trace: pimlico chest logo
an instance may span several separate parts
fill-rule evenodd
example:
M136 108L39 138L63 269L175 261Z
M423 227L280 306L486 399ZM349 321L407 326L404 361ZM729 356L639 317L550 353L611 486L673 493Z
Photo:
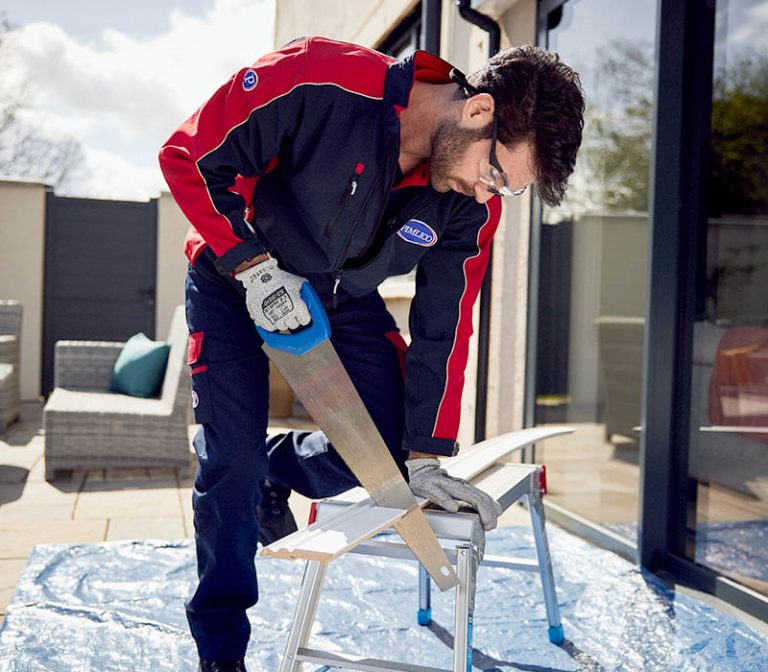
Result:
M427 223L412 218L397 231L397 235L402 239L409 243L425 247L431 247L436 243L438 238L436 232Z

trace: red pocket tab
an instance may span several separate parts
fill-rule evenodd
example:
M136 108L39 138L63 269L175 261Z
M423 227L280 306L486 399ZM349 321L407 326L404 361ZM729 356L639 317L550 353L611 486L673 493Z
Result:
M197 332L189 334L188 355L187 364L191 366L198 361L202 353L204 337L204 332Z
M385 337L393 344L396 349L402 375L405 376L405 355L408 349L408 345L399 331L395 330L394 331L386 332Z

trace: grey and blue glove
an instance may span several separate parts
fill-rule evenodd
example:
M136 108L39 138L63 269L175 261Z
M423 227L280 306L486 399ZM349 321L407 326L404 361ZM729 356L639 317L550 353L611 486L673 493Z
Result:
M283 331L309 324L311 320L309 309L299 294L305 279L280 269L276 260L270 258L235 275L236 279L242 283L246 290L246 303L251 317L256 324L267 331Z
M501 506L491 496L472 485L465 480L451 476L441 467L438 458L416 458L405 461L409 476L409 485L411 490L415 495L426 498L446 511L453 512L458 511L460 501L464 502L477 511L484 529L489 530L496 528L498 518L502 512Z

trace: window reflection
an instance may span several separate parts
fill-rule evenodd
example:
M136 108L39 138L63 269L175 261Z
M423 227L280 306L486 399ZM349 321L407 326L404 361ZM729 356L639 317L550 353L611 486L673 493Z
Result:
M552 474L550 500L594 521L609 526L635 541L639 479L639 434L642 388L643 341L647 303L649 174L653 120L655 0L621 3L604 0L571 0L549 16L548 46L579 71L587 98L584 140L563 206L544 209L541 237L537 350L536 424L567 423L576 428L576 437L545 443L543 458Z
M707 225L703 299L694 329L689 473L695 480L696 527L691 530L691 557L768 594L768 122L768 48L764 39L768 28L768 0L718 0L717 15L710 143L709 219Z

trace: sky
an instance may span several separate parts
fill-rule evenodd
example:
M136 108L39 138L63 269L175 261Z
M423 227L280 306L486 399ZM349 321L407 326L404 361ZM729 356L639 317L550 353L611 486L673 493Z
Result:
M165 185L157 165L157 150L170 134L234 72L273 49L273 0L0 0L0 13L14 28L4 39L0 87L24 81L27 98L26 120L51 138L77 138L84 148L86 164L76 184L69 185L64 195L139 200L155 197Z

